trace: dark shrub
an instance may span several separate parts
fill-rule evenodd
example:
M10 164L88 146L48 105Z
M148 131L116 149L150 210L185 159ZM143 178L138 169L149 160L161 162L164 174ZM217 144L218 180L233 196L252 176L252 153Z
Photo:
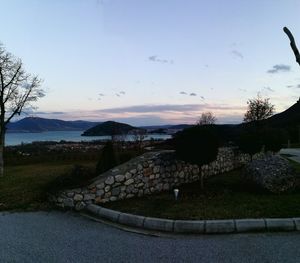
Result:
M282 130L281 129L269 128L265 128L263 131L263 143L265 147L265 151L278 152L282 148L283 142L284 144L287 140L287 136L286 133Z
M176 156L177 158L190 163L199 165L199 166L210 163L216 159L218 153L219 141L214 125L210 125L208 126L197 126L183 130L177 134L174 139L174 143L176 152Z
M99 160L96 167L96 171L98 174L103 173L112 168L118 164L116 156L113 145L114 144L110 141L108 141L105 145L103 149Z
M120 152L118 154L118 164L121 164L126 162L139 155L140 155L140 151L138 150L139 151L133 150L128 150Z
M46 190L49 194L50 193L54 194L62 190L75 188L78 187L88 184L89 180L90 180L96 176L95 171L94 169L80 165L74 165L71 170L57 177L57 178L47 185Z
M237 144L242 152L250 154L252 156L257 153L263 150L266 152L270 151L273 152L277 152L281 149L283 144L287 139L287 135L285 131L281 129L277 128L272 128L265 126L248 126L242 131L238 140L237 139Z
M244 130L240 135L239 139L237 140L237 144L240 150L244 153L250 154L252 156L251 157L255 154L261 151L263 147L263 143L262 136L261 132L257 129L246 129L248 130Z

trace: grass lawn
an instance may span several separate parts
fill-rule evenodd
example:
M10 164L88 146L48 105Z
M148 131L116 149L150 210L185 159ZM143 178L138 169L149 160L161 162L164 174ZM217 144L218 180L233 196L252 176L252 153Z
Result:
M147 216L177 219L214 219L237 218L280 217L300 217L300 186L288 193L277 195L268 193L252 185L246 184L242 181L240 176L241 170L237 170L216 176L207 180L203 191L200 190L200 183L195 183L179 186L180 192L179 200L175 202L172 191L159 194L109 203L104 206L125 212ZM47 191L53 182L56 187L55 181L58 177L65 174L72 169L74 162L66 161L50 162L5 167L5 176L0 179L0 211L15 210L43 210L53 208L47 200ZM95 167L95 162L77 161L76 164L80 164L93 168ZM291 162L300 174L300 164L290 161Z
M105 204L105 207L135 214L147 216L174 219L218 219L241 218L281 217L300 217L300 186L290 192L279 195L271 194L259 189L255 186L247 184L242 181L240 176L241 170L236 170L207 179L204 192L200 190L200 183L194 183L183 185L179 187L180 193L179 201L175 201L172 191L155 195L118 201ZM291 161L299 173L300 171L300 164Z
M4 177L0 178L0 211L9 210L27 210L48 209L52 207L47 201L47 195L46 190L49 184L57 177L71 170L73 164L69 162L59 162L55 163L51 162L52 163L39 163L27 165L9 166L5 167L5 173ZM76 162L79 164L90 166L96 165L95 163L89 162Z

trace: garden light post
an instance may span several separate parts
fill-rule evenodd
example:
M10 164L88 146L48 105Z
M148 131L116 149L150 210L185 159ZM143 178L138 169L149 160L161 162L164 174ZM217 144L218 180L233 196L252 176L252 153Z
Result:
M174 189L174 194L176 202L178 199L179 189Z

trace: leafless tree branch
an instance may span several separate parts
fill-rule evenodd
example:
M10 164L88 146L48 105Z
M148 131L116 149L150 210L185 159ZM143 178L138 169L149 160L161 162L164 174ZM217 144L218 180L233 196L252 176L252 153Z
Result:
M300 54L295 42L295 40L292 34L288 28L286 27L284 27L283 30L287 35L290 41L290 45L294 53L296 60L296 61L299 65L300 67Z

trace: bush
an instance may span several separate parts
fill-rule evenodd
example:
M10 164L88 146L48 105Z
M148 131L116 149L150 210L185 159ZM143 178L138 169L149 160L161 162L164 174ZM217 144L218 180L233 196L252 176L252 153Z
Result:
M262 135L261 137L261 132L258 131L258 129L247 129L241 133L239 139L237 140L237 144L240 150L244 153L250 154L252 159L252 157L253 155L261 151L263 146Z
M283 143L287 141L287 137L286 133L282 130L281 129L269 128L265 128L263 132L263 142L265 151L278 152L282 147Z
M110 169L114 167L118 164L116 156L113 145L114 144L110 141L108 141L105 145L103 149L101 154L100 159L97 164L96 168L96 172L99 174L103 173Z
M174 143L176 152L176 157L181 160L194 164L201 166L209 163L215 160L217 156L218 152L219 144L219 139L217 135L216 131L213 125L209 126L197 126L183 130L177 134L174 139Z
M96 176L95 171L95 170L89 167L84 166L80 165L74 165L71 170L59 176L49 184L46 187L46 192L53 194L55 194L61 190L70 189L83 186L84 185L88 184L89 180L90 180Z
M263 150L266 152L270 151L273 152L277 152L281 149L283 144L286 140L287 137L285 132L283 130L274 128L264 127L252 126L254 127L249 127L245 128L243 132L240 135L239 139L237 140L237 144L242 152L249 154L252 156L257 153Z

